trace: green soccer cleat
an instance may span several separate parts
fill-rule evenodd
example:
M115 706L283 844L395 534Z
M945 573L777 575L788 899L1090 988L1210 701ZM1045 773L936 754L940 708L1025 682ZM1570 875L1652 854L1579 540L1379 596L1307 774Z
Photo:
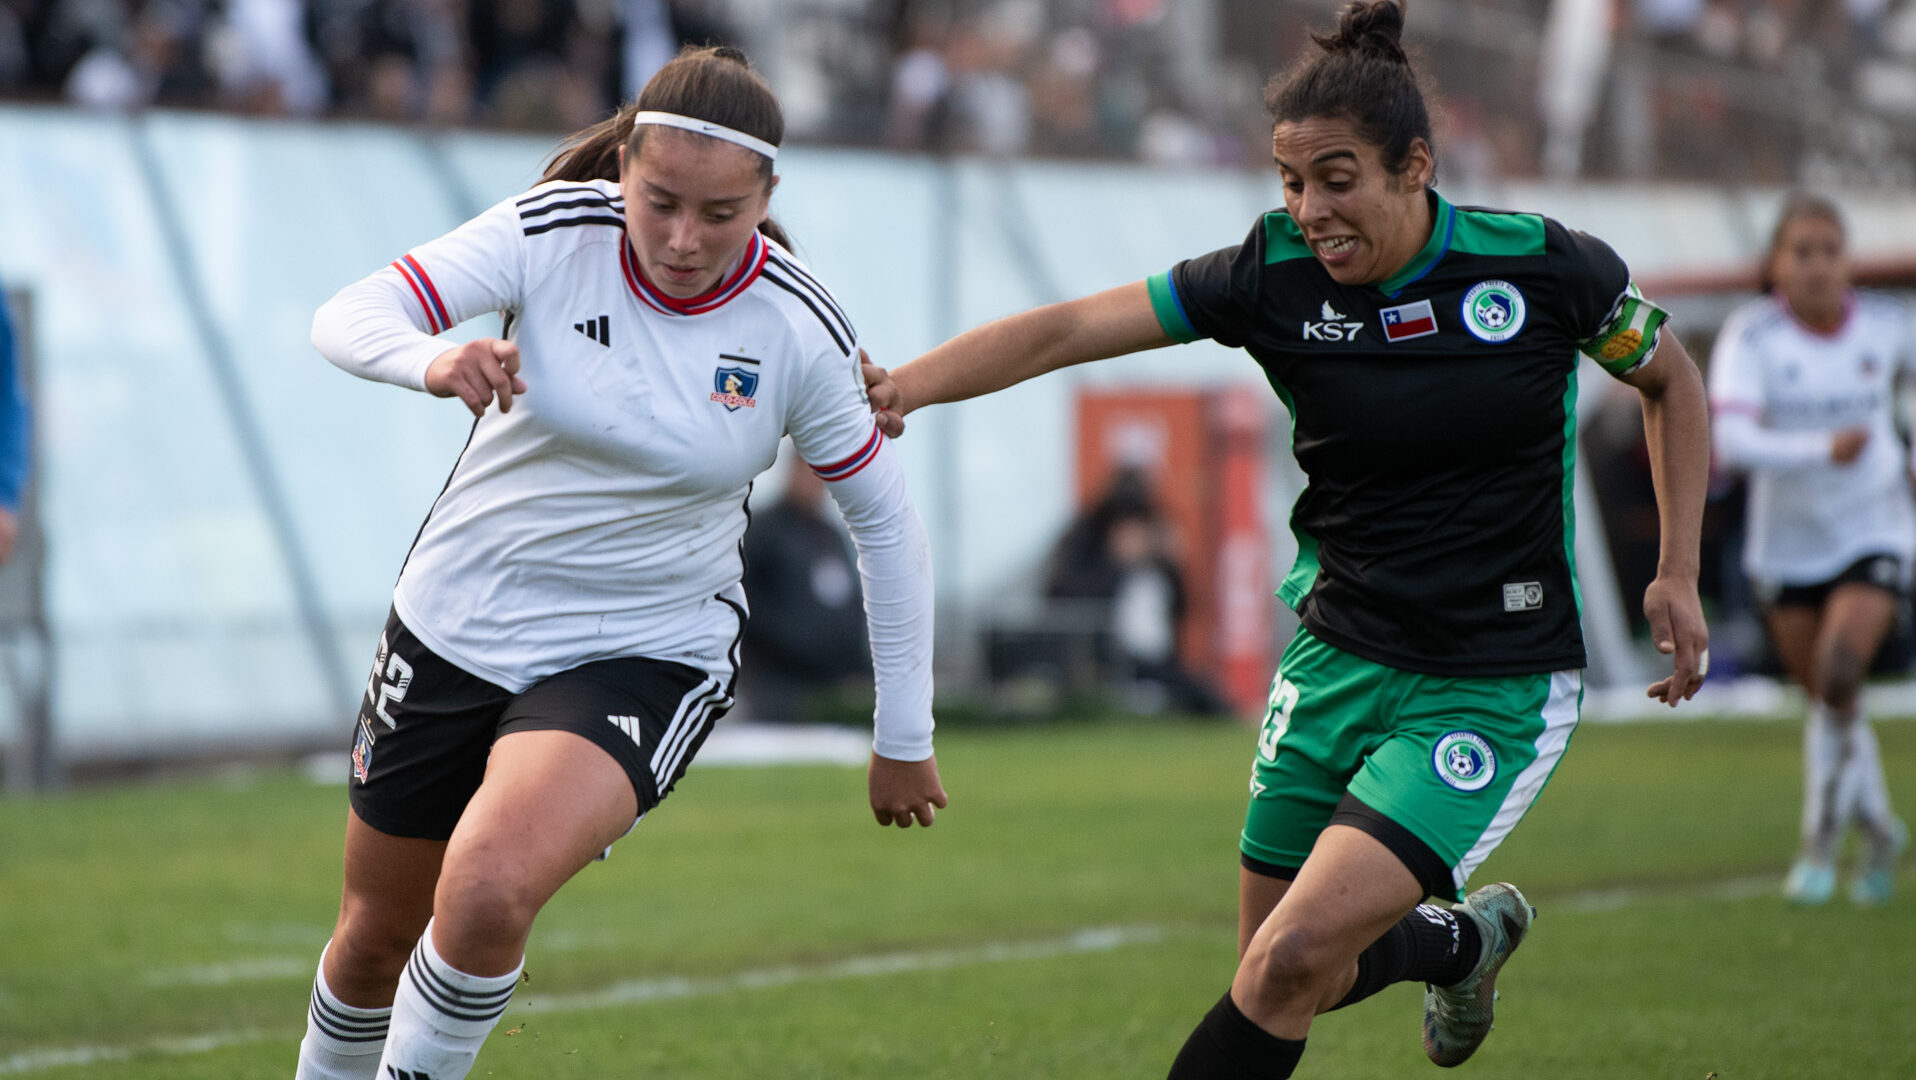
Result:
M1867 907L1880 906L1888 902L1893 892L1897 864L1909 841L1909 831L1901 819L1892 817L1885 835L1870 837L1867 859L1850 886L1849 897L1855 905Z
M1498 882L1473 891L1454 912L1471 918L1479 928L1484 949L1473 971L1453 986L1427 986L1424 1005L1423 1040L1427 1058L1440 1067L1454 1067L1469 1059L1492 1030L1497 974L1527 934L1536 912L1514 885Z

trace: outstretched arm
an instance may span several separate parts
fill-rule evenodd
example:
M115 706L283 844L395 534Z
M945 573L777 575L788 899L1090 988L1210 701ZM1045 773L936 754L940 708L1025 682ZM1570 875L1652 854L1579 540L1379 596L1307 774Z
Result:
M898 417L926 405L962 400L994 392L1061 367L1174 344L1155 314L1146 284L1140 281L1075 300L1045 306L1000 319L965 332L890 373L893 387L873 389L873 405Z
M1710 446L1708 406L1700 373L1674 333L1665 333L1653 360L1623 378L1640 392L1660 524L1658 574L1645 593L1644 608L1657 650L1673 657L1673 674L1649 687L1648 695L1673 706L1692 697L1707 674L1708 630L1703 617L1697 587L1701 522L1708 481Z
M827 483L857 546L876 688L873 749L868 776L870 804L878 824L930 826L948 801L937 770L932 743L932 580L929 542L911 502L903 471L889 445L874 432L866 462Z

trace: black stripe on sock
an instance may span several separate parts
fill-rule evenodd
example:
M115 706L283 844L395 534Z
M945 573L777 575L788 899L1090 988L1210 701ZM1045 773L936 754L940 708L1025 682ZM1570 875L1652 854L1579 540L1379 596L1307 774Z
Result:
M314 1025L320 1032L337 1041L354 1043L375 1042L386 1038L390 1022L390 1010L383 1016L368 1018L351 1017L341 1013L324 1001L315 986L310 1012Z
M416 951L408 967L408 974L429 1004L442 1014L455 1019L473 1021L491 1021L503 1015L517 982L500 991L482 994L460 991L432 972L420 951Z

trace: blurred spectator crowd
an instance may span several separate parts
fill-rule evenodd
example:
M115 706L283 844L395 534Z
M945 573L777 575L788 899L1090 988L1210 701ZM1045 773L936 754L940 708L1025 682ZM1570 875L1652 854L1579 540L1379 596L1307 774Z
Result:
M150 105L224 108L271 115L343 116L449 125L476 123L515 127L580 127L600 117L632 89L622 81L627 72L651 72L672 55L680 40L726 39L722 27L705 22L701 5L647 0L0 0L0 91L15 96L59 98L91 108L124 109Z
M684 43L725 42L744 46L778 86L796 139L945 153L1117 157L1196 166L1254 164L1269 158L1261 85L1310 47L1308 31L1330 29L1337 0L0 0L0 96L117 109L162 105L415 123L571 130L603 116ZM1909 186L1916 135L1916 0L1415 0L1409 24L1422 70L1444 103L1438 146L1445 175L1471 182L1554 174Z

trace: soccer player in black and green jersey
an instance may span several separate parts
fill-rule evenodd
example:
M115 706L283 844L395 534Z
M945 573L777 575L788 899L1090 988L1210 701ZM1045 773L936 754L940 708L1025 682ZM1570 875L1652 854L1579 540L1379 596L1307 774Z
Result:
M1707 667L1707 634L1696 590L1699 527L1708 465L1708 423L1702 379L1674 335L1659 337L1665 314L1638 294L1623 263L1605 243L1539 216L1454 207L1431 189L1435 161L1426 106L1399 40L1404 12L1391 0L1356 0L1318 54L1273 81L1266 94L1287 207L1263 216L1243 244L1181 263L1151 280L1023 313L964 333L890 375L869 368L874 405L893 434L910 408L985 394L1062 366L1207 337L1250 352L1293 417L1293 452L1310 480L1291 515L1301 554L1278 593L1303 619L1278 671L1259 745L1241 850L1240 965L1232 987L1186 1041L1171 1077L1290 1077L1315 1014L1358 1001L1393 981L1425 981L1424 1048L1437 1065L1461 1064L1489 1032L1496 974L1528 929L1533 910L1511 885L1484 886L1455 907L1421 901L1462 897L1465 880L1526 812L1558 763L1578 718L1584 650L1579 628L1572 503L1579 355L1640 390L1661 518L1660 572L1644 598L1654 640L1674 667L1648 694L1671 705L1694 694Z

